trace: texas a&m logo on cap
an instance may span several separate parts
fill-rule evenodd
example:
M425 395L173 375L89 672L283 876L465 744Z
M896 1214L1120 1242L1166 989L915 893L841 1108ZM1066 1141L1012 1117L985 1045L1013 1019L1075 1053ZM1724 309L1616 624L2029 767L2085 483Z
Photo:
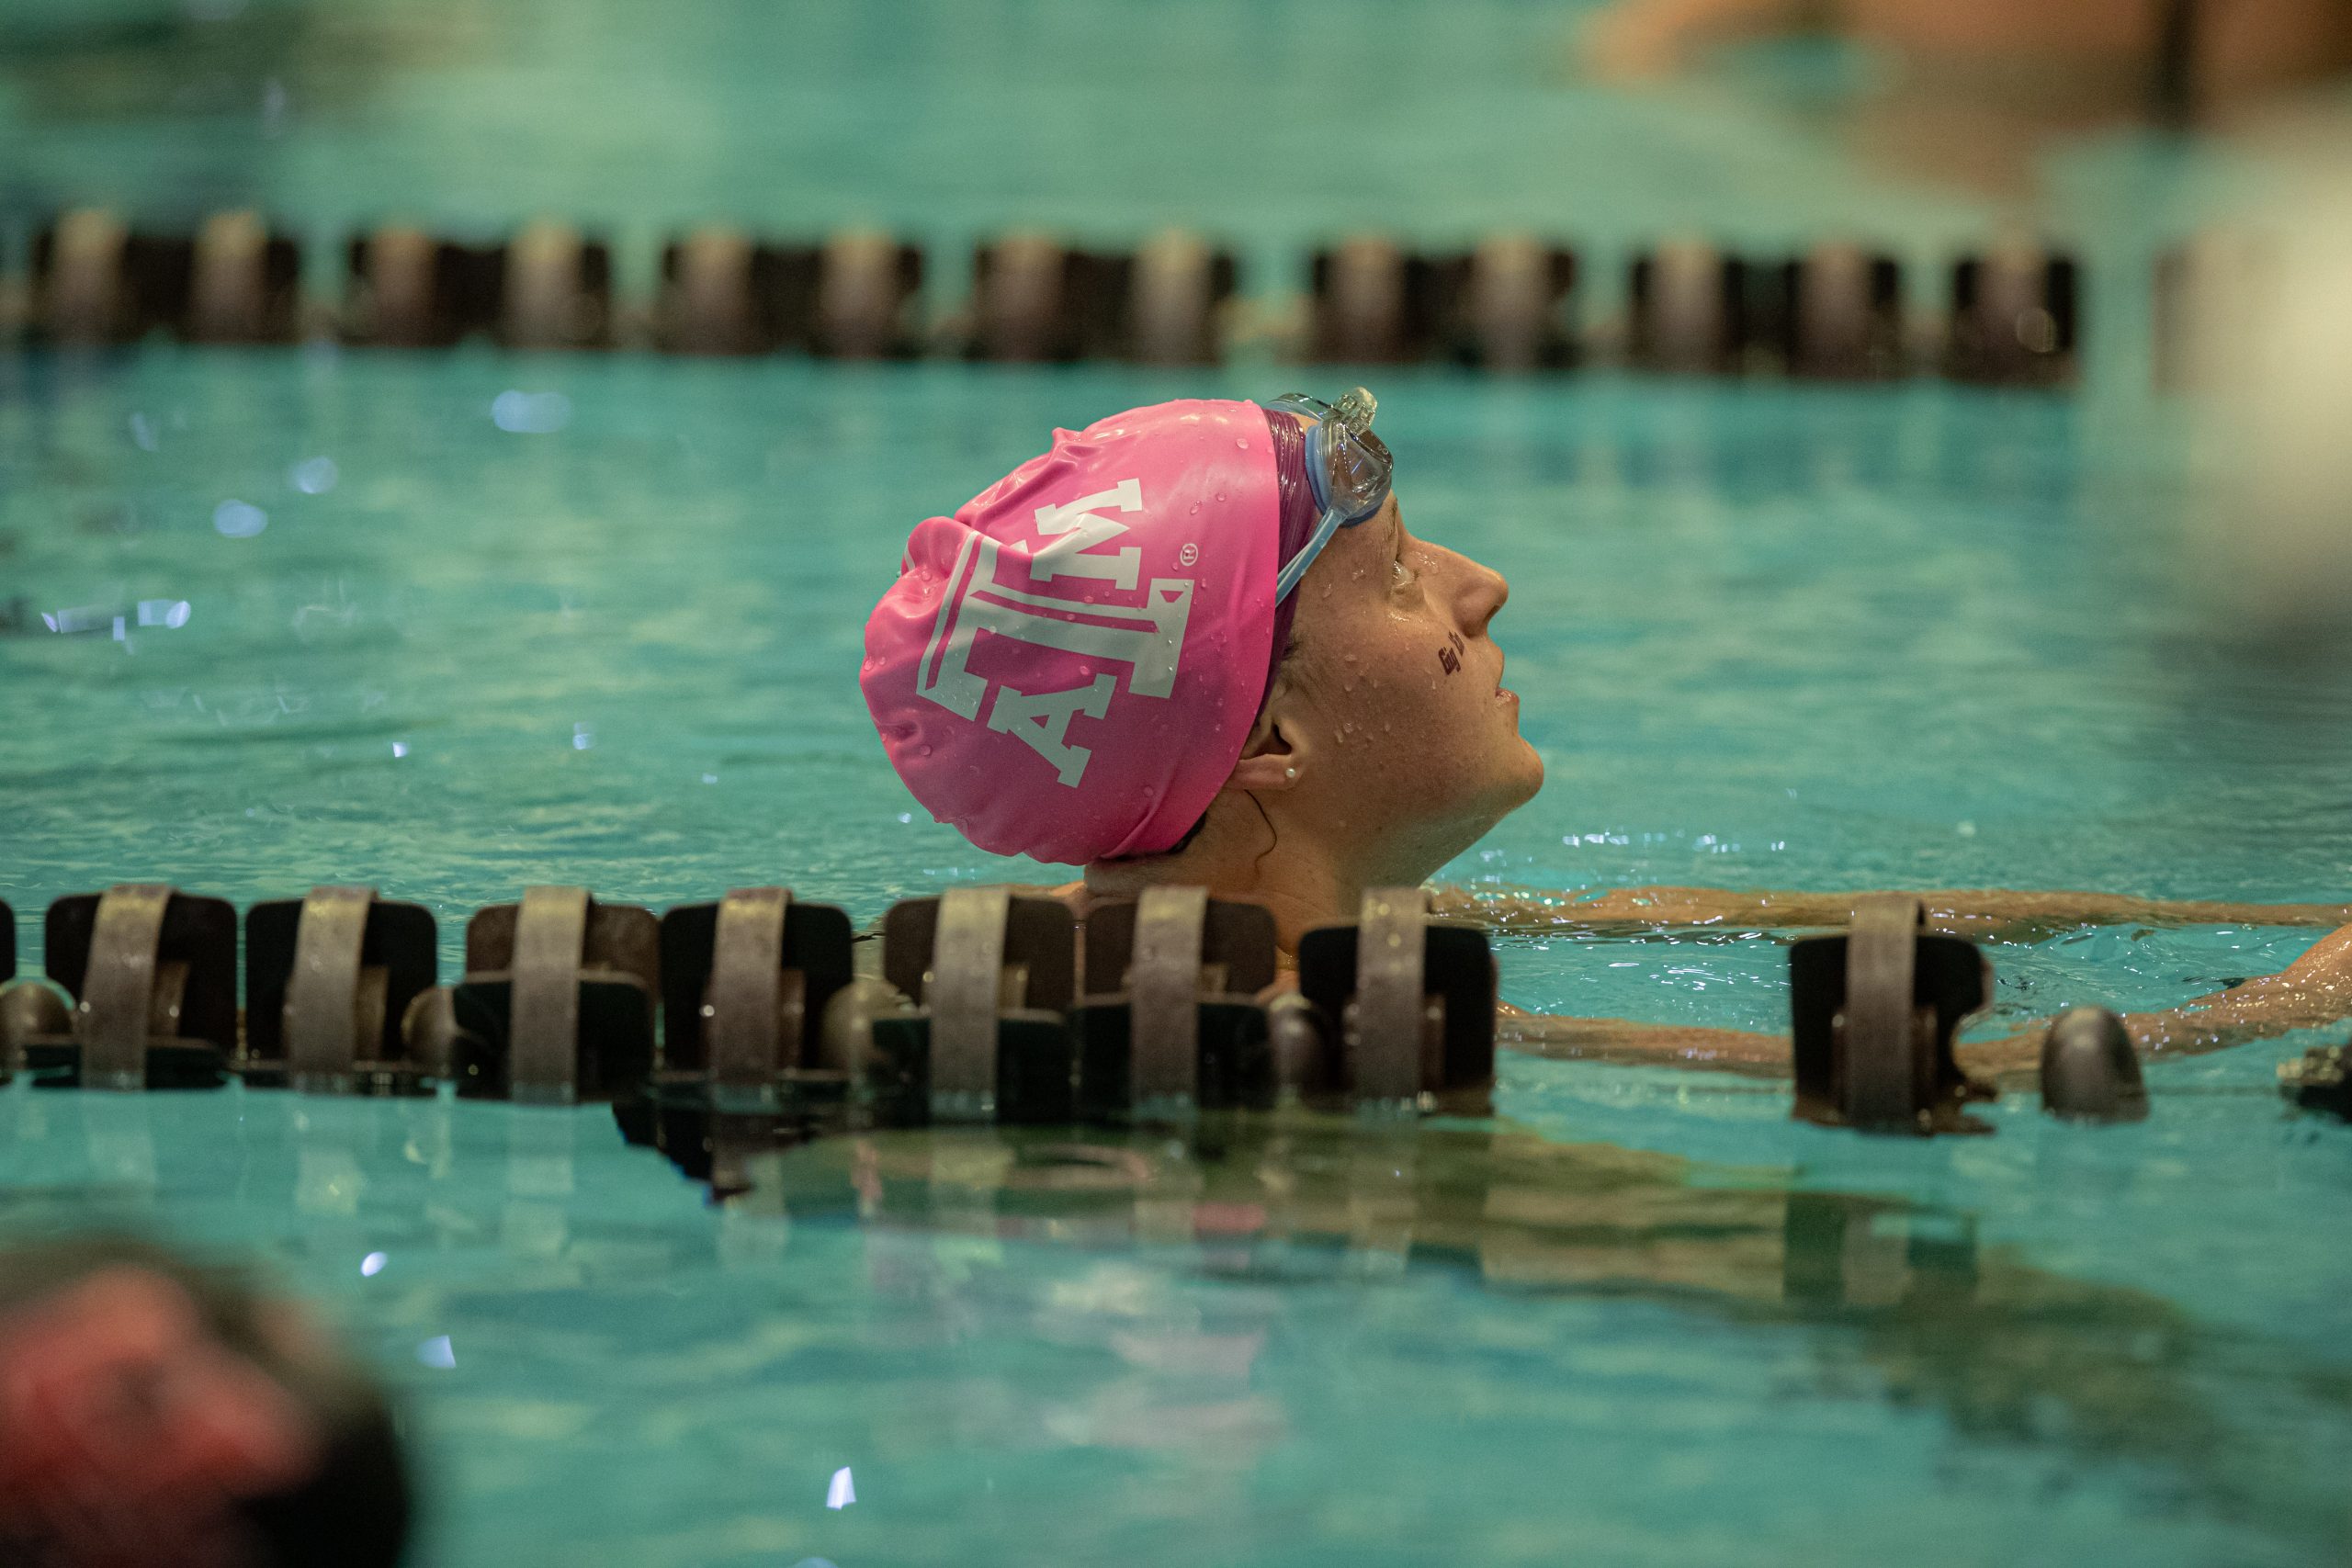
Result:
M1127 690L1136 696L1166 700L1172 693L1195 586L1193 579L1152 578L1143 589L1141 604L1106 603L1066 596L1052 590L1065 582L1107 585L1131 594L1138 590L1142 551L1133 544L1114 550L1097 549L1126 534L1129 524L1103 514L1104 509L1133 515L1144 510L1141 481L1133 478L1070 502L1036 508L1033 516L1041 543L1030 547L969 532L962 542L918 672L917 694L953 714L1023 740L1054 767L1058 784L1074 789L1084 776L1091 751L1068 739L1069 726L1078 714L1102 720L1118 690L1119 675L1108 669L1073 686L1029 691L970 668L982 632L1127 670ZM1009 586L998 574L1008 555L1015 567L1026 563L1026 588Z

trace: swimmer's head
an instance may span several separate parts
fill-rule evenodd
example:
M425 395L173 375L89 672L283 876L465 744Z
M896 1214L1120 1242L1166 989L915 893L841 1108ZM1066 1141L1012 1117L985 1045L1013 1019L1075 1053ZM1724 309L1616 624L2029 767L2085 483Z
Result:
M1087 865L1170 854L1227 803L1247 803L1256 818L1352 843L1379 862L1380 874L1418 879L1470 843L1541 784L1541 762L1517 734L1516 700L1498 691L1502 659L1486 633L1508 590L1496 573L1405 534L1380 444L1369 435L1370 397L1352 395L1340 406L1186 400L1131 411L1072 433L956 511L916 528L897 581L869 620L862 684L892 761L922 804L986 851Z
M303 1568L307 1564L389 1568L402 1558L413 1508L406 1466L390 1410L370 1379L323 1335L304 1309L219 1271L195 1268L159 1249L127 1238L98 1237L0 1251L0 1562L113 1568Z

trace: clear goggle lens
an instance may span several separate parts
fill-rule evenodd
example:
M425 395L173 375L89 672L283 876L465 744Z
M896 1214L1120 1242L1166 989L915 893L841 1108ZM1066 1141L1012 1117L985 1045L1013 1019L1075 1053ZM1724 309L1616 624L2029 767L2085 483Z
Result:
M1331 405L1302 394L1287 394L1266 405L1306 416L1314 422L1307 431L1308 476L1320 509L1336 515L1339 526L1353 525L1375 515L1388 496L1394 463L1386 446L1371 430L1377 402L1368 390L1358 387Z

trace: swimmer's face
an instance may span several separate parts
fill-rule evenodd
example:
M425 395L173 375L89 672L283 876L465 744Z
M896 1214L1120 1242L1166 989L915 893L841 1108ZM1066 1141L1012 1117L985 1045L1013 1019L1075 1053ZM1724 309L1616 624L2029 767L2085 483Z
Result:
M1268 709L1296 753L1296 798L1361 842L1389 848L1398 874L1415 881L1466 849L1509 812L1533 796L1543 782L1543 761L1518 732L1519 698L1501 687L1504 659L1488 628L1510 593L1504 578L1478 562L1411 535L1394 493L1379 513L1357 526L1340 529L1301 581L1294 628L1294 650Z

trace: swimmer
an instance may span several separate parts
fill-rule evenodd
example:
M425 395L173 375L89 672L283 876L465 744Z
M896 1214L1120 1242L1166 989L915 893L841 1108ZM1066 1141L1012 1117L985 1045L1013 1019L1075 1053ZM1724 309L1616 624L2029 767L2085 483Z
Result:
M2352 15L2324 0L2081 0L2057 6L2032 0L1977 0L1962 6L1937 0L1616 0L1588 21L1583 51L1594 72L1607 80L1657 76L1711 48L1758 38L1806 33L1846 35L1894 50L1915 77L1939 64L1962 72L1978 94L2015 110L2021 96L2053 107L2069 96L2123 108L2145 102L2165 118L2179 118L2207 106L2230 107L2285 88L2323 81L2352 65Z
M133 1241L98 1238L0 1252L0 1562L27 1568L300 1568L307 1564L391 1568L404 1554L411 1503L401 1453L382 1398L292 1303L258 1296L239 1283Z
M956 511L917 525L894 583L869 618L861 684L891 761L919 802L983 851L1084 867L1082 880L1056 890L1077 908L1159 885L1195 886L1269 908L1285 956L1310 926L1355 919L1366 888L1420 885L1538 792L1544 776L1490 631L1510 588L1493 570L1410 532L1391 483L1393 461L1372 428L1374 400L1360 388L1332 406L1295 395L1268 403L1183 400L1113 415L1054 443ZM2149 1054L2207 1049L2352 1015L2352 906L2243 906L1991 890L1927 895L1936 929L1984 938L2113 921L2341 926L2290 970L2126 1023ZM1494 901L1440 887L1434 908L1505 928L1824 930L1846 925L1858 896L1641 887L1585 899L1541 893ZM1539 1054L1785 1073L1790 1046L1781 1035L1527 1014L1503 1008L1502 1043ZM1990 1072L2031 1066L2041 1034L1962 1047L1971 1065Z
M2052 148L2133 121L2233 131L2275 121L2324 120L2341 73L2352 68L2352 7L2334 0L1617 0L1577 13L1577 76L1615 85L1668 80L1731 46L1797 36L1851 39L1842 68L1819 69L1838 55L1816 56L1800 79L1757 58L1699 86L1711 116L1741 107L1810 141L1832 138L1854 162L2023 203L2064 202L2048 183ZM2310 100L2301 111L2285 107L2300 93Z

